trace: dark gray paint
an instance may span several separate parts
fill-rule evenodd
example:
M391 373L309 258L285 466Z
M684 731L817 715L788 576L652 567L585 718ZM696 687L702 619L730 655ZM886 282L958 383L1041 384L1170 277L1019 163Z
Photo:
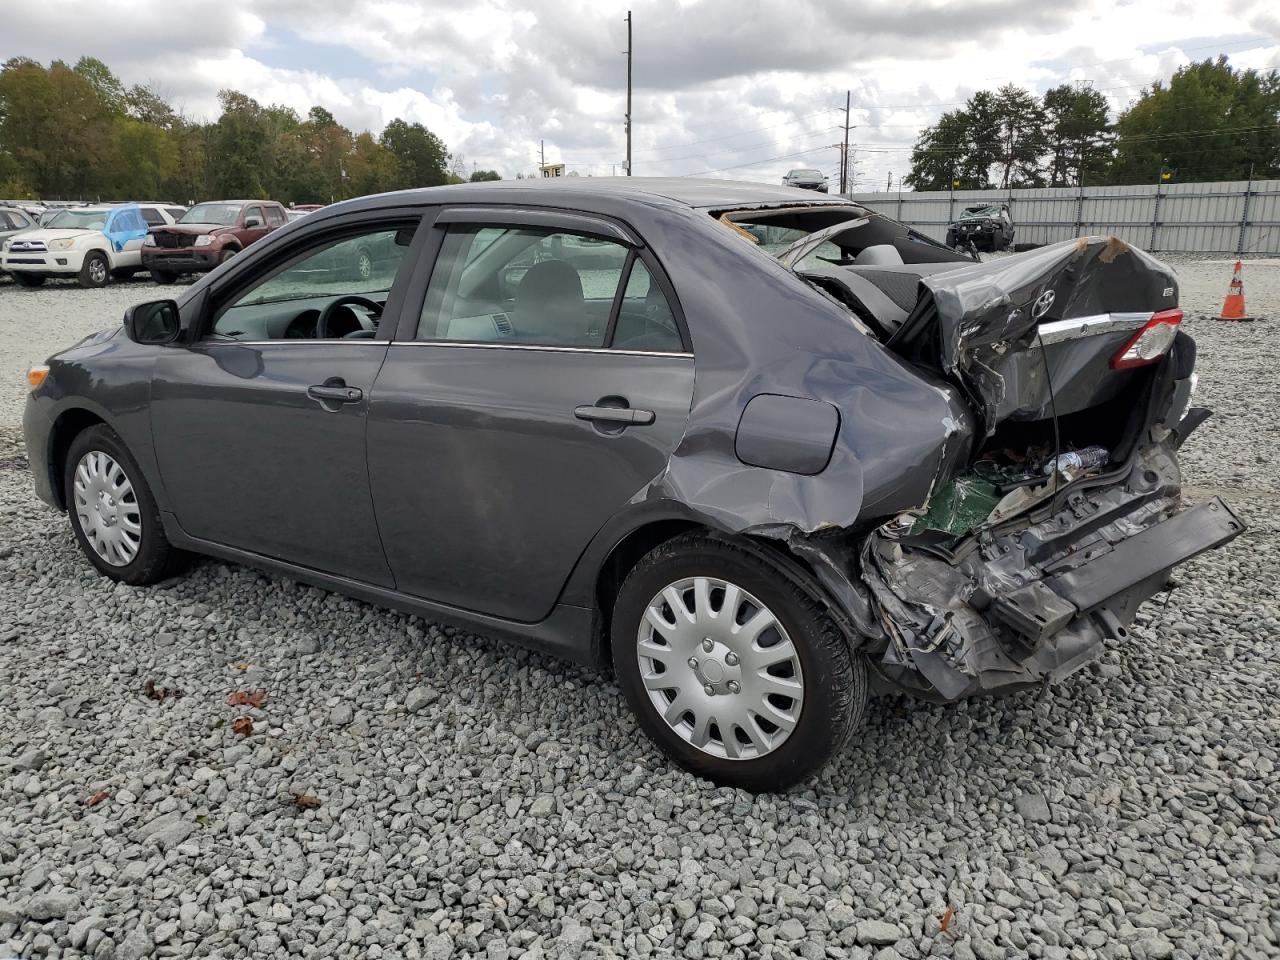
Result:
M737 431L735 445L737 456L744 464L806 475L819 474L829 462L839 427L839 411L833 404L803 398L761 393L752 398L745 407Z
M693 392L694 366L692 357L510 347L399 343L390 348L369 413L368 458L383 542L400 591L519 621L536 621L549 613L578 557L609 518L636 499L643 499L684 434ZM620 405L624 399L631 408L652 411L652 424L616 427L575 418L575 407L586 404Z

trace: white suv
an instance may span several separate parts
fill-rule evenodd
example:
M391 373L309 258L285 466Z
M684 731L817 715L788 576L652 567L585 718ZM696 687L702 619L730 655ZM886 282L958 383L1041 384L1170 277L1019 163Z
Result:
M42 228L26 231L0 243L0 270L10 272L19 284L30 287L39 286L47 278L76 278L82 287L101 287L112 278L127 278L142 269L141 248L150 223L167 224L177 222L171 207L158 204L124 204L111 206L90 206L60 211Z

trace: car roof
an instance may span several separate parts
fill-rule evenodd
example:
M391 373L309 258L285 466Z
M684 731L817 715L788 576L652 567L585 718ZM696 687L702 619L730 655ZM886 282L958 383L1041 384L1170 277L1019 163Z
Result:
M459 202L499 199L504 192L546 194L546 202L556 204L581 200L592 202L593 206L611 200L641 200L696 209L736 209L784 204L797 205L797 190L777 185L706 178L590 177L533 178L460 184L403 191L378 196L388 202L420 200L430 202ZM847 204L852 202L836 197L813 197L812 203Z

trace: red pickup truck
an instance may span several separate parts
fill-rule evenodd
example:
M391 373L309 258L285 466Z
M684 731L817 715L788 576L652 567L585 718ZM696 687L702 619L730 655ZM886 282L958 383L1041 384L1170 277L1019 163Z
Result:
M285 208L277 202L257 200L225 200L203 202L192 207L175 225L152 228L143 243L141 262L158 284L171 284L181 275L211 270L263 236L287 222Z

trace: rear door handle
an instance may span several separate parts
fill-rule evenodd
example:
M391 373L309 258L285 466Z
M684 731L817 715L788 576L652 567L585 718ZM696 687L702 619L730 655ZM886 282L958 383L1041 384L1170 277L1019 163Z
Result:
M325 403L352 403L359 402L363 396L361 388L339 385L324 384L311 386L306 390L309 398Z
M575 408L575 417L582 420L602 422L618 425L649 425L655 421L655 415L653 411L649 410L603 406L582 405Z

